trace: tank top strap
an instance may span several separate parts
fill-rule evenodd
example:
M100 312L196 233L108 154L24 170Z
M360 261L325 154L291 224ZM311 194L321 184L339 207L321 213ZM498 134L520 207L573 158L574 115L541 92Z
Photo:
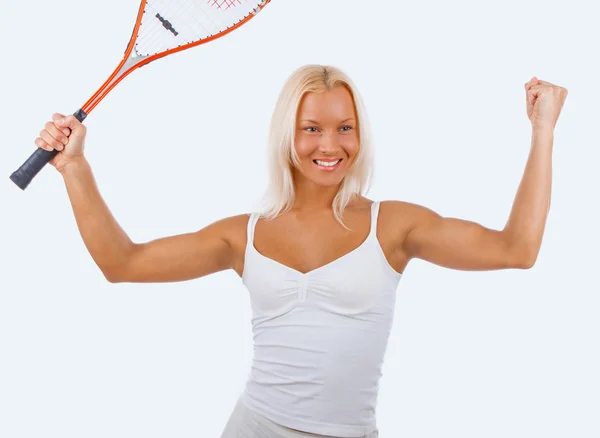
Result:
M371 222L369 238L376 235L377 225L378 216L379 210L379 206L380 202L378 201L374 201L371 206Z
M254 238L254 234L255 226L259 218L259 213L254 212L250 214L250 216L247 227L247 247L251 247L253 246Z

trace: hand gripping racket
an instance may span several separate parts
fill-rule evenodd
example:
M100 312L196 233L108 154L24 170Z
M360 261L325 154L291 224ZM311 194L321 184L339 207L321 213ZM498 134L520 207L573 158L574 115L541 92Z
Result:
M254 17L268 4L271 0L142 0L133 31L122 61L106 81L86 103L73 114L81 123L96 106L117 84L134 70L162 57L217 39L240 27ZM23 191L39 172L59 151L48 151L38 148L9 178Z

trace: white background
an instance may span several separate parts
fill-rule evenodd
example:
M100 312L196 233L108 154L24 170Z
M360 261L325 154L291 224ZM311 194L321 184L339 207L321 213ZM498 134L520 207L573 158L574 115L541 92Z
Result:
M381 381L378 420L381 438L600 437L600 389L598 244L599 122L598 6L589 0L443 1L274 0L255 20L219 41L155 62L126 78L88 117L87 155L103 195L120 224L137 243L201 228L221 218L254 210L266 186L266 141L269 121L279 91L291 72L306 63L332 64L345 70L355 81L366 102L375 137L376 175L369 199L396 199L422 204L443 215L467 219L500 230L506 222L529 152L531 128L525 112L524 83L534 76L568 88L569 94L555 133L552 204L540 256L533 269L461 273L417 260L410 263L399 285L396 314ZM23 193L7 177L34 151L33 141L53 112L72 113L86 101L118 63L129 38L138 0L80 0L32 1L2 0L0 105L2 125L0 263L0 436L4 438L95 437L219 437L244 384L253 358L248 292L232 270L180 284L108 284L80 240L61 176L48 165Z

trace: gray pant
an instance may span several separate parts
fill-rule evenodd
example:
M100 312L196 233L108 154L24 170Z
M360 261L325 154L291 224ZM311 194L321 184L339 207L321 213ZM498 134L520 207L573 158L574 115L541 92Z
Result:
M292 429L279 425L256 413L247 408L239 399L220 438L337 438L334 437L303 432ZM378 430L374 432L362 438L379 438Z

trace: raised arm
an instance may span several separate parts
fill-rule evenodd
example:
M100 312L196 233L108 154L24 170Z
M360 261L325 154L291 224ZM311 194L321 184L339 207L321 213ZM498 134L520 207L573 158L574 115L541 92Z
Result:
M415 258L424 260L445 268L468 271L476 271L510 269L528 269L533 265L534 255L534 249L528 247L527 241L520 246L508 230L494 230L471 221L448 217L443 217L428 208L414 204L394 201L390 201L388 207L398 219L407 222L407 232L402 241L402 250L409 259Z
M228 227L233 221L229 218L220 220L196 232L161 238L145 243L133 243L114 218L101 197L88 162L82 161L75 165L68 166L63 173L64 178L80 233L90 254L109 282L170 282L183 281L201 277L230 268L232 259L232 252L227 240Z
M461 270L529 269L534 265L540 250L547 217L550 205L551 189L551 161L553 138L552 131L540 131L533 134L530 156L506 226L501 230L490 229L472 221L443 217L427 208L412 204L392 208L399 217L403 217L410 222L409 230L403 242L403 249L410 258L419 258L444 267Z
M90 166L83 154L84 143L86 128L71 115L65 123L59 122L63 115L55 114L52 122L48 122L35 144L49 151L56 147L60 152L50 163L60 172L63 177L79 230L85 244L92 257L109 282L169 282L189 280L230 268L232 264L232 251L228 238L235 224L240 222L238 216L220 220L196 232L158 239L147 243L134 243L116 221L100 194Z
M493 230L471 221L443 217L425 207L404 203L392 203L391 208L398 219L409 222L408 231L402 242L403 250L409 258L420 258L445 267L462 270L486 270L510 268L528 269L534 265L539 253L550 206L552 178L552 154L555 126L568 93L566 89L534 77L525 84L527 114L532 124L532 137L530 153L522 179L518 189L508 221L502 230Z

